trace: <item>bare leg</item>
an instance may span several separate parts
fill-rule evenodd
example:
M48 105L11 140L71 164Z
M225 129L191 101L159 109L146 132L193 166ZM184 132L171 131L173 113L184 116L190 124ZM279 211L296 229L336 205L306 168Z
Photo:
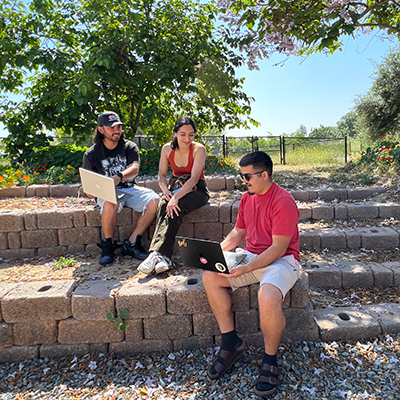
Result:
M117 215L118 205L109 202L105 202L103 207L102 216L102 226L105 239L106 238L111 238L113 242L117 223Z
M137 222L134 230L129 239L133 244L136 240L137 235L143 235L148 228L156 217L159 200L155 199L149 202L143 214L139 218Z
M229 291L230 285L228 280L224 277L218 275L217 273L209 271L205 271L202 277L208 300L219 326L221 333L226 333L235 330L233 316L231 308L232 305L231 298Z
M282 310L282 293L278 288L270 284L263 284L260 288L258 296L260 324L263 335L265 348L265 352L270 355L274 355L277 353L280 342L285 326L286 322L284 314Z

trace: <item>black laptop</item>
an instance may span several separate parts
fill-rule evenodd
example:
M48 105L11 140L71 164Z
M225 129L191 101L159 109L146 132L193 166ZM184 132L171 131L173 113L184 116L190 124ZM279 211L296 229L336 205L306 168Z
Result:
M246 255L242 253L236 253L222 250L219 242L178 236L176 238L181 256L186 266L228 274L229 270L237 266L245 259Z

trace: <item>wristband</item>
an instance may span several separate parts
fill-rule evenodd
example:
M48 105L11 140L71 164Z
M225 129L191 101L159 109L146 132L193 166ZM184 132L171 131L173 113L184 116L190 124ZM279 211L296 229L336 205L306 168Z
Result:
M119 170L116 174L120 179L120 181L123 181L123 175Z

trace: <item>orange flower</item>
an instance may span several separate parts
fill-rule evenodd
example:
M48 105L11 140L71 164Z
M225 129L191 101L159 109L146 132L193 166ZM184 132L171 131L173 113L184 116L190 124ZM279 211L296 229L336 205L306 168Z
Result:
M220 165L223 166L223 162L220 162Z
M3 182L4 181L4 177L2 174L0 177L0 182Z
M12 182L7 182L6 185L6 187L10 187L10 188L14 186L14 183Z
M17 176L21 175L21 171L17 170L16 172L16 176Z
M24 174L22 177L23 180L30 180L30 177Z
M64 172L67 174L71 173L67 170Z

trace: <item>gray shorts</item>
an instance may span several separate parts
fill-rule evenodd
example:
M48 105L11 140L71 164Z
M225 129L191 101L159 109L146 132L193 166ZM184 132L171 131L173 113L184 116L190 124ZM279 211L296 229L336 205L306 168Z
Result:
M242 275L236 278L228 278L230 284L233 291L243 286L247 286L259 282L261 287L266 282L276 287L281 291L283 299L291 288L292 288L299 277L301 268L299 263L292 254L287 256L283 256L267 266ZM247 263L258 256L243 249L237 249L236 252L243 252L247 255L243 263Z
M159 199L159 195L151 189L135 185L131 188L121 189L125 192L133 196L117 205L119 205L117 212L120 212L124 206L129 207L133 209L138 212L143 213L146 209L148 203L152 200ZM97 203L101 209L101 213L102 213L105 200L97 198Z

